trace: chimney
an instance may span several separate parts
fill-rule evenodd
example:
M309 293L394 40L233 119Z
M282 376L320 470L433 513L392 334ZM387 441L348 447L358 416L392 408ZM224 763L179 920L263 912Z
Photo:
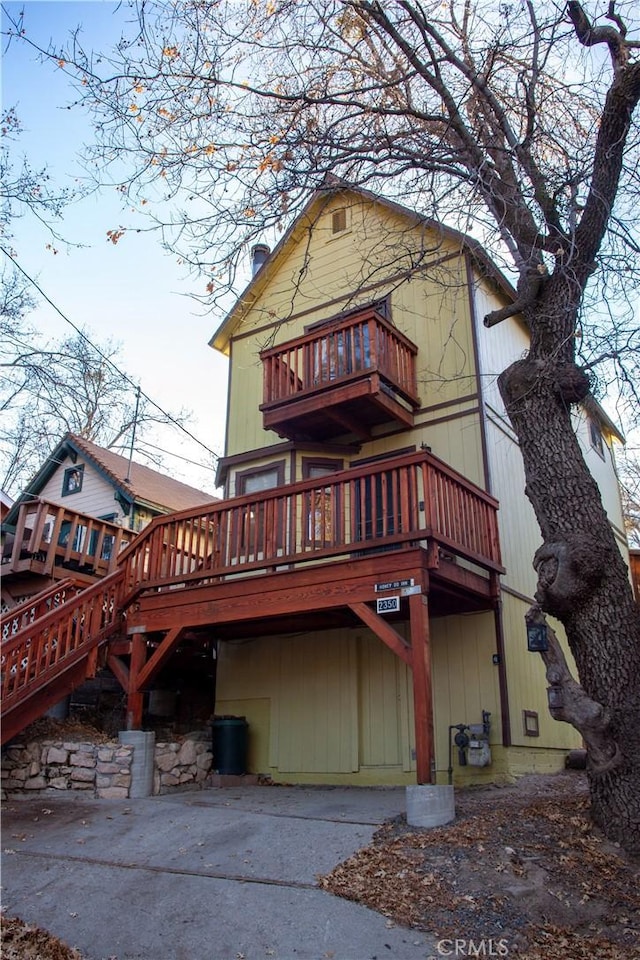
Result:
M271 251L269 245L259 243L254 245L251 249L252 277L255 277L268 258Z

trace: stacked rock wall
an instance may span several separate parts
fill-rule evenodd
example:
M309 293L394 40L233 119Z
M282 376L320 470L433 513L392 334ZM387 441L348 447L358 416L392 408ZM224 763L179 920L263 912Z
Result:
M201 788L209 783L212 765L212 752L207 742L198 738L190 739L179 742L157 742L155 750L155 765L153 791L154 795L168 793L175 789L186 789Z
M97 744L86 742L43 740L10 745L3 754L1 767L3 795L35 795L39 792L53 790L91 791L92 796L100 798L128 798L130 794L134 753L135 747L115 741ZM211 784L212 753L206 737L195 734L179 742L160 742L155 745L153 791L155 795L168 793L175 790L200 789Z
M9 746L2 760L2 789L8 793L26 793L51 789L91 791L95 797L128 798L131 776L132 748L115 743L97 744L85 742L43 740Z

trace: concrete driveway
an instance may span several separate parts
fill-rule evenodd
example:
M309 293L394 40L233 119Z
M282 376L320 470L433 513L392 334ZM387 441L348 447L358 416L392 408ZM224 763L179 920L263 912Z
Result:
M343 788L246 786L126 801L88 799L68 794L6 801L3 814L2 906L5 913L47 929L91 960L381 960L424 960L435 953L433 938L390 924L383 916L320 890L315 879L370 841L379 824L405 810L404 788Z

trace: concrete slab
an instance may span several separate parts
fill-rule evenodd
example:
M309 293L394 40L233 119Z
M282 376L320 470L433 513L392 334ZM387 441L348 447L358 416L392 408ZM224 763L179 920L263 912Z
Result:
M6 802L3 817L3 910L45 928L79 949L87 960L249 960L270 957L276 960L381 960L384 956L401 960L423 960L435 953L433 941L417 932L390 925L382 915L327 894L317 886L317 877L370 841L378 824L404 810L404 788L255 787L212 790L129 801L95 800L68 794Z

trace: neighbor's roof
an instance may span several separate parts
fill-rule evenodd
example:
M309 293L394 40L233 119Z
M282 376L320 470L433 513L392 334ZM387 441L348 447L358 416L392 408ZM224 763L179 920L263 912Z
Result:
M79 436L69 433L60 442L46 460L34 478L26 487L10 511L8 521L21 502L38 496L50 478L67 457L80 458L90 462L126 501L138 503L165 512L174 512L214 501L219 498L174 479L158 471L128 459Z
M209 493L197 489L146 466L139 464L98 445L78 436L70 434L64 439L100 467L102 472L118 486L122 485L133 494L136 500L142 500L154 505L175 511L210 502L217 499Z

